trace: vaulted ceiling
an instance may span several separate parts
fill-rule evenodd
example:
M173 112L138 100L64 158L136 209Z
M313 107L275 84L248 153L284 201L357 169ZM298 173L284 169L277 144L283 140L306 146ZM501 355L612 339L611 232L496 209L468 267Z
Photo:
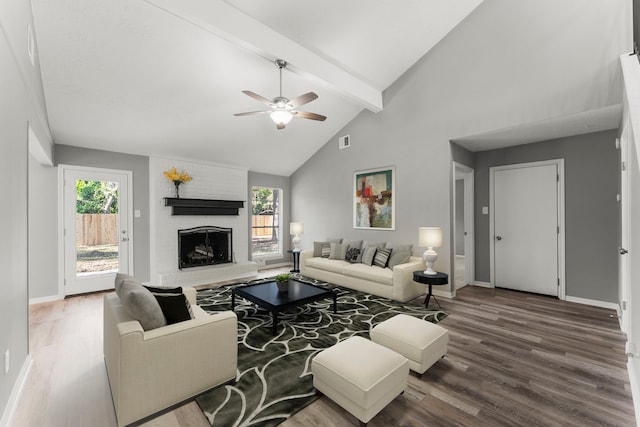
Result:
M325 0L321 2L233 0L67 0L63 2L32 0L43 83L50 126L55 143L137 154L221 163L246 167L259 172L289 175L365 108L374 112L383 110L382 92L386 89L479 5L482 0L403 0L400 4L394 0ZM235 117L233 113L261 110L266 106L240 92L247 89L270 99L279 95L278 71L273 62L280 57L290 64L283 74L283 95L292 98L313 90L320 97L299 109L328 116L325 122L296 118L282 131L266 116Z

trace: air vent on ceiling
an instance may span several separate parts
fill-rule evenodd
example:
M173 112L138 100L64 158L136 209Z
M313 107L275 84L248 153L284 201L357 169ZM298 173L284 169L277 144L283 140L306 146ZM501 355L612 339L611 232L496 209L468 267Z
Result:
M350 147L350 135L346 135L344 136L339 138L339 149L342 149Z

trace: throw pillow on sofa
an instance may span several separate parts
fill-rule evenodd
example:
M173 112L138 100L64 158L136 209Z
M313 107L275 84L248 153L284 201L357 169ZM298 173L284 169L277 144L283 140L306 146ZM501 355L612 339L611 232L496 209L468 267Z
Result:
M328 257L330 253L330 243L326 242L314 242L314 251L313 256L315 257ZM327 255L325 256L323 254L323 253Z
M117 273L114 281L114 285L115 291L119 298L121 296L121 292L122 284L126 281L128 281L139 286L142 286L142 284L139 280L132 276L125 274L121 273Z
M360 257L354 262L359 263L363 263L362 258L364 254L365 249L369 247L378 248L385 248L386 244L386 242L375 243L364 240L362 243Z
M388 245L384 248L392 249L393 251L397 251L412 252L413 248L413 245L411 244L408 244L404 245L396 245L388 246Z
M388 260L387 267L391 269L397 265L405 263L409 261L411 256L411 251L405 251L393 249L390 256Z
M192 319L194 318L193 313L191 309L191 305L184 294L181 287L173 288L160 288L148 286L143 286L153 294L159 304L168 325Z
M361 253L361 249L353 247L349 247L345 255L345 260L350 263L357 263L357 259L359 258Z
M389 249L385 249L377 248L375 254L373 264L379 267L384 268L388 265L387 264L389 257L392 251Z
M343 242L343 238L327 238L325 241L328 243L341 243Z
M373 262L377 249L376 247L369 247L365 248L362 254L362 264L369 265L369 266L373 265Z
M349 246L347 244L335 243L330 243L330 254L328 258L331 259L340 260L344 260Z
M167 323L159 303L149 290L131 280L124 280L120 287L120 293L119 297L125 309L130 316L139 322L145 331L165 326Z

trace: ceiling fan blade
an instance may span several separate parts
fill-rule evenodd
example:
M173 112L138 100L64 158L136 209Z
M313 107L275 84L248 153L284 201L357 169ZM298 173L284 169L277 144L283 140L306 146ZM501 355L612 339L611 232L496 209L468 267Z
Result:
M244 89L243 93L251 97L256 100L264 103L268 105L273 106L272 101L257 94L251 91L245 90Z
M235 113L234 116L244 116L253 115L268 114L272 112L273 111L253 111L251 112Z
M277 123L279 124L276 124L277 129L280 130L285 129L286 125L281 123Z
M298 111L294 114L298 117L309 119L313 120L322 121L326 120L327 117L319 114L308 112L300 111Z
M309 92L307 93L299 96L289 101L288 105L290 105L292 109L302 105L303 105L312 101L318 98L318 95L313 92Z

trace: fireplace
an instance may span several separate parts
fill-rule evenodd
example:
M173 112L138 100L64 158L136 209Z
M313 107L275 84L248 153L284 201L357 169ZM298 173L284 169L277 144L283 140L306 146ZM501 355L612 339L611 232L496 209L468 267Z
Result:
M233 262L232 239L232 229L209 226L204 226L187 229L178 230L178 253L179 269L203 266L220 264Z

